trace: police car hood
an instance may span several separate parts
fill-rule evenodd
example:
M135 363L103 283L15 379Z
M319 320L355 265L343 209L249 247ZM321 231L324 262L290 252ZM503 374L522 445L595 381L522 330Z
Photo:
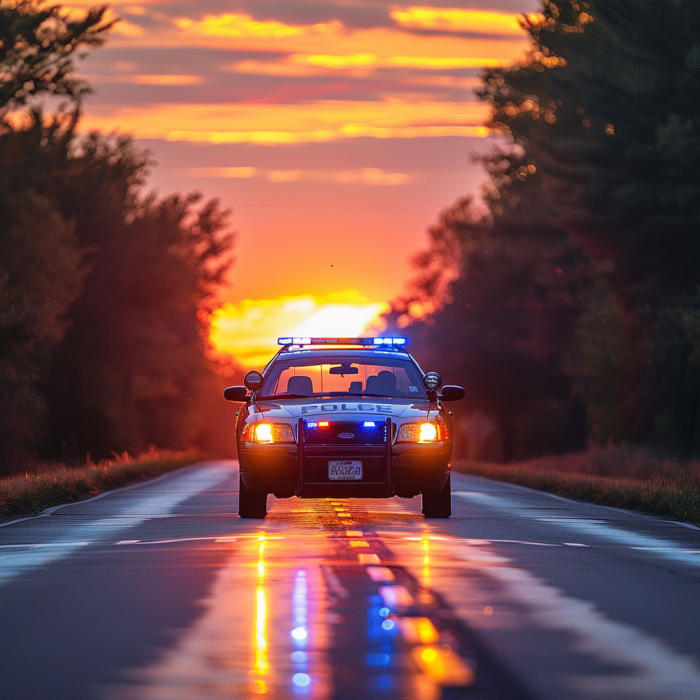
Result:
M414 400L399 398L372 398L354 399L343 397L327 399L303 400L294 399L274 401L260 401L251 406L251 413L263 413L265 421L276 418L289 419L301 417L315 419L351 420L355 418L362 420L391 417L405 419L434 417L437 412L434 403L431 410L428 400Z

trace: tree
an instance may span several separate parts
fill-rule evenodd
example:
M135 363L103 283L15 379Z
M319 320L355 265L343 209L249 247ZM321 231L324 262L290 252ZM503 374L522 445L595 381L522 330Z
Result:
M0 468L14 468L26 458L26 450L37 445L45 402L37 386L55 344L60 341L66 325L64 316L79 290L83 272L73 225L54 205L49 184L65 160L83 95L89 90L85 82L74 77L74 56L81 47L100 45L102 33L111 26L103 20L105 9L90 10L83 20L70 20L57 6L47 7L33 0L0 3L0 416ZM63 100L53 117L45 117L41 103L48 97Z
M0 340L0 416L0 454L5 465L14 468L25 459L25 449L35 441L43 413L44 401L37 388L41 373L47 362L50 351L61 337L64 329L63 316L76 294L80 281L80 255L76 247L72 228L55 210L47 199L34 191L29 190L19 193L7 193L0 212Z
M586 395L596 427L620 439L648 440L657 437L688 452L695 445L699 407L694 404L694 381L686 360L694 354L681 346L685 318L693 316L700 274L696 261L700 253L700 43L700 5L686 0L622 0L596 1L558 0L543 2L541 16L524 22L533 41L527 59L511 67L487 71L480 94L492 107L490 127L508 138L512 152L520 153L536 167L546 201L560 227L579 240L592 261L599 283L587 302L592 312L583 315L574 356L584 363L572 365L585 373L573 381ZM618 322L602 327L596 310L602 289L608 289L607 315ZM594 382L591 378L606 365L611 374ZM603 353L613 349L620 361L609 363ZM669 338L679 339L673 351Z
M441 215L439 223L430 229L430 247L414 260L418 273L406 296L394 303L390 322L407 329L423 360L445 371L452 381L464 384L467 391L466 411L482 411L498 423L502 439L502 456L506 459L525 456L554 447L563 449L581 446L580 430L571 416L570 392L563 362L578 311L577 291L587 278L587 266L581 253L564 232L531 216L533 212L540 212L535 179L515 178L513 182L500 181L500 188L487 193L488 210L479 210L470 199L462 199ZM559 422L550 423L554 443L542 444L541 429L526 429L525 413L545 401L559 401ZM488 163L494 175L512 167L510 159L502 163L494 157Z
M201 205L201 196L138 197L150 162L127 138L108 139L94 134L73 154L63 180L65 213L74 221L81 246L86 250L90 272L70 313L73 321L51 369L49 391L52 419L51 446L69 458L88 452L101 457L111 450L137 452L151 444L180 449L190 445L199 427L197 416L201 386L209 374L204 361L203 310L229 266L233 236L228 227L228 214L214 201Z
M488 70L480 94L493 108L489 126L504 135L527 156L547 182L550 203L558 212L561 225L580 239L593 260L607 264L606 277L628 310L645 303L662 304L676 295L692 293L700 280L695 261L700 253L699 219L700 209L700 44L696 43L700 27L700 4L687 0L615 0L580 2L573 0L544 1L539 19L524 21L533 42L526 60L511 67Z
M81 100L90 87L76 76L74 59L81 47L99 47L110 24L104 20L105 8L88 10L83 19L73 20L57 6L47 7L33 0L0 4L0 468L14 469L36 449L51 457L105 456L113 450L137 452L150 444L184 449L205 432L197 411L217 380L205 356L208 308L231 263L233 236L228 224L229 214L215 201L203 203L199 194L161 198L143 193L151 161L148 154L137 149L129 137L77 136Z
M48 6L41 0L4 0L0 5L0 123L8 129L8 117L24 109L35 107L48 96L64 99L77 112L82 99L90 90L85 81L76 77L74 58L83 47L96 47L104 43L103 35L115 23L105 21L106 7L89 9L83 19L71 19L58 5Z
M686 0L543 0L539 16L522 19L532 41L526 57L514 65L486 70L479 94L492 108L488 126L503 137L501 146L481 160L490 177L485 193L488 260L471 244L461 247L457 268L441 297L448 300L431 320L441 337L465 348L462 373L469 387L478 386L468 369L486 377L476 404L486 405L500 395L499 422L513 425L511 454L542 441L541 437L524 438L522 430L544 420L546 402L585 400L593 439L660 440L689 454L698 449L700 398L697 370L696 325L700 278L700 108L700 4ZM424 270L455 269L455 262L427 265L435 245L417 262ZM508 377L504 388L498 389L500 377ZM550 449L561 449L552 435ZM485 311L474 312L475 298Z

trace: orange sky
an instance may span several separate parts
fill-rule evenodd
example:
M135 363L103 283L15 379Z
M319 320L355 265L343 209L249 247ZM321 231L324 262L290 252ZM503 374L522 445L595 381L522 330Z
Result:
M198 190L219 198L234 211L233 223L239 234L236 263L215 324L215 340L219 348L233 352L249 367L261 363L277 335L288 335L303 326L355 334L402 289L410 272L410 257L425 244L425 230L458 196L477 191L483 173L469 161L469 153L490 147L482 125L486 112L473 93L481 68L516 60L527 46L517 14L536 10L537 0L484 0L404 4L374 0L231 0L118 2L109 11L123 19L104 48L92 52L81 67L97 91L87 102L83 127L131 132L159 161L150 183L161 192ZM94 3L75 0L66 6L77 9Z

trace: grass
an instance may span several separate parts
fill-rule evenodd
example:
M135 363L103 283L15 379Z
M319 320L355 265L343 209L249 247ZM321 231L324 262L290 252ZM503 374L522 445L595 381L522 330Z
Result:
M571 498L614 507L631 509L690 523L700 523L700 461L684 462L674 459L661 457L648 450L626 447L609 447L575 454L549 457L505 465L470 461L456 461L452 468L460 472L518 484Z
M89 461L84 466L70 467L63 465L47 465L39 471L25 473L0 479L0 521L18 516L33 514L48 507L73 502L94 496L105 491L166 473L201 459L201 455L194 452L158 452L152 449L134 458L126 453L95 463Z

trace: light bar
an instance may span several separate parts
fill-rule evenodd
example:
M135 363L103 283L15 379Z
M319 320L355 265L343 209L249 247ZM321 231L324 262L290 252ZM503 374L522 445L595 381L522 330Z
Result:
M333 345L356 346L387 346L398 347L407 345L408 339L404 337L381 337L359 338L320 338L298 337L282 337L278 339L278 344L283 346L294 345Z

